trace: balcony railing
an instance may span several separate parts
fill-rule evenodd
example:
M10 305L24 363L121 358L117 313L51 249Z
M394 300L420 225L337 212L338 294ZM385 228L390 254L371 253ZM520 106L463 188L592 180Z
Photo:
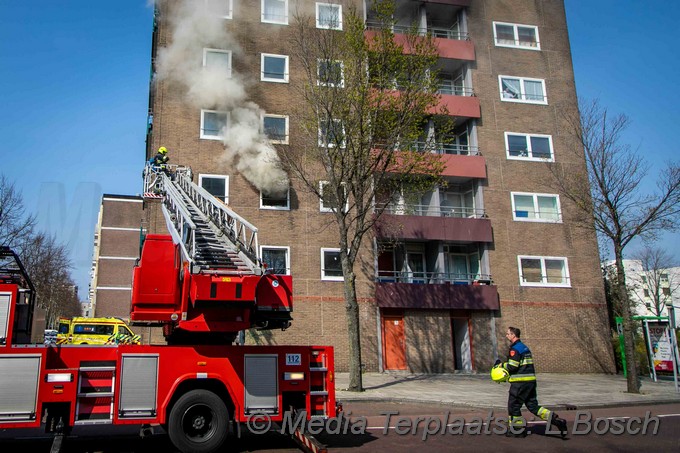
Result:
M378 270L376 281L384 283L402 283L425 284L443 284L466 285L487 285L494 284L490 274L468 273L453 273L431 272L408 272L396 271Z
M477 146L475 146L451 143L439 143L432 141L416 141L408 143L400 144L399 149L401 150L408 151L429 152L439 154L468 155L481 155Z
M385 208L385 213L396 215L406 215L421 216L442 217L465 218L488 218L483 208L444 206L435 206L412 204L388 204Z
M437 91L438 94L446 95L461 96L475 96L475 91L471 88L466 88L462 86L453 84L448 81L442 81L439 83L439 87Z
M433 37L456 40L463 40L467 41L471 39L468 33L461 32L457 27L448 28L440 27L414 28L409 26L396 25L392 26L392 31L396 34L407 34L414 31L419 34L425 35L430 33ZM383 24L379 22L367 21L365 25L366 30L380 30L384 28Z
M461 78L456 77L452 74L448 73L439 73L439 79L440 77L438 92L439 94L461 96L475 96L474 90L465 86Z

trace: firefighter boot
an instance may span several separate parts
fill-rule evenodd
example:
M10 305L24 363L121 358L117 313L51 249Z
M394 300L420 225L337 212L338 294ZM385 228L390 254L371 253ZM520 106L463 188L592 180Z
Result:
M525 420L520 416L511 416L507 427L508 429L505 434L506 437L511 437L522 438L527 436L527 432Z
M560 432L561 437L564 438L566 437L568 430L567 424L566 420L561 418L555 413L553 413L553 418L552 416L551 424L557 428Z

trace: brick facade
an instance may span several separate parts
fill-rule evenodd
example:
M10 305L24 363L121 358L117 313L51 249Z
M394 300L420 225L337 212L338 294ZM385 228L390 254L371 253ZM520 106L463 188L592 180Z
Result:
M576 109L577 102L563 0L473 0L469 2L426 2L464 19L476 58L470 65L470 80L482 114L474 122L476 143L485 162L486 178L479 178L479 198L491 223L493 242L480 245L498 294L500 310L479 309L461 310L403 308L406 367L413 372L487 371L497 356L508 352L504 333L509 324L522 329L522 337L532 349L539 372L614 372L595 234L574 228L576 212L564 197L560 197L562 221L557 223L513 221L511 192L555 194L546 162L507 159L505 132L551 135L556 165L572 172L585 172L584 161L568 148L576 145L567 137L562 113ZM321 247L337 248L337 230L330 214L319 212L319 201L294 180L290 184L290 210L260 210L260 192L234 168L221 141L200 139L200 108L188 101L186 86L170 80L156 80L152 86L153 127L147 149L167 146L171 163L191 166L194 174L228 175L228 205L259 228L259 245L290 247L290 271L294 278L294 322L288 331L249 332L249 343L331 344L335 347L337 371L345 371L348 367L346 321L342 282L321 281ZM289 146L296 146L301 133L293 115L297 86L304 80L290 44L294 31L292 14L297 10L313 15L315 2L289 0L289 26L261 23L259 7L235 1L232 18L223 21L230 38L220 46L231 51L233 76L242 82L248 100L257 103L265 113L289 115ZM382 370L385 363L381 315L387 312L375 300L376 260L372 237L364 243L357 266L357 292L360 302L363 365L366 371ZM520 284L518 255L567 258L570 281L568 287L532 287ZM544 79L547 105L506 102L499 97L499 75ZM496 46L494 40L493 21L538 26L541 51ZM260 53L289 55L290 83L260 82ZM178 0L159 2L155 51L173 44L169 18ZM164 232L165 223L157 201L145 200L143 218L149 232ZM113 235L102 239L102 251L115 241L129 255L137 245L130 239L126 246ZM124 268L106 264L100 270L110 272L111 283L123 280ZM401 0L400 5L416 10L422 2ZM463 352L470 361L470 368L461 368L460 357ZM124 308L118 302L111 312ZM136 211L128 218L141 218ZM364 2L354 2L361 10Z

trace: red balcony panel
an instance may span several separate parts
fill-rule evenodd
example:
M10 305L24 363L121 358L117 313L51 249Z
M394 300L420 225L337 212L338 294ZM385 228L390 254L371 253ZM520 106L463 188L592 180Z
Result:
M474 45L471 41L451 39L441 38L434 38L435 44L437 46L440 57L460 60L475 61L475 50Z
M495 285L470 285L436 284L392 283L376 282L376 297L377 305L382 308L425 309L457 309L480 310L499 310L500 306L497 288Z
M480 102L478 97L474 96L461 96L441 94L439 104L445 106L448 110L449 115L460 118L462 117L469 118L480 118L481 116ZM431 110L432 113L438 113L437 108Z
M493 242L491 223L489 219L442 217L383 214L376 224L376 236L382 238L419 239L448 241L479 242L489 243Z
M475 61L475 49L472 41L464 40L440 38L434 38L434 42L440 57L460 60ZM402 46L405 53L409 54L411 48L407 40L407 36L399 33L395 33L394 38L395 42ZM363 33L367 39L372 39L378 32L375 30L367 30Z
M484 156L471 156L448 154L442 154L441 157L445 163L445 168L442 174L445 176L450 176L476 178L480 178L484 179L487 177L486 170L486 164Z

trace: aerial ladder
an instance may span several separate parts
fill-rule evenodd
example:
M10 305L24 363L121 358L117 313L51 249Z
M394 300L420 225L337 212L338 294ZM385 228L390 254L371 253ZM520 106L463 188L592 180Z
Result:
M292 276L273 274L261 260L258 243L257 228L229 208L226 204L192 181L193 177L190 167L174 166L155 167L149 164L145 170L145 198L159 198L169 235L150 234L145 237L139 262L135 267L130 319L132 324L162 325L166 339L172 344L195 343L197 339L209 343L231 343L238 332L251 328L263 330L288 328L291 322L292 300Z

